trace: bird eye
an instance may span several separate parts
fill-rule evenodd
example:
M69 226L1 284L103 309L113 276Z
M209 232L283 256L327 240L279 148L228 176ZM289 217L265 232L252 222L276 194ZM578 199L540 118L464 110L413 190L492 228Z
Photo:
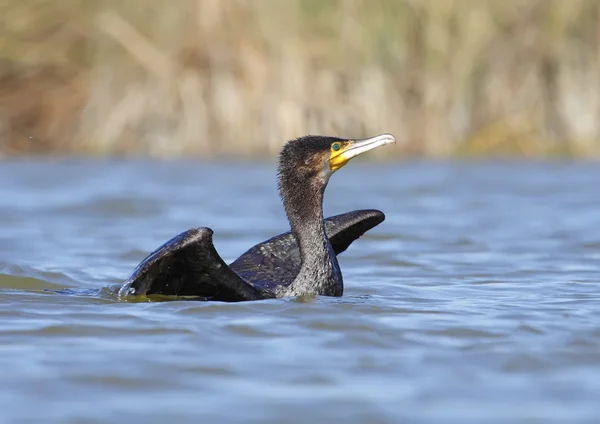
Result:
M337 151L339 150L341 146L340 147L340 143L336 142L337 143L333 143L332 148L332 150Z

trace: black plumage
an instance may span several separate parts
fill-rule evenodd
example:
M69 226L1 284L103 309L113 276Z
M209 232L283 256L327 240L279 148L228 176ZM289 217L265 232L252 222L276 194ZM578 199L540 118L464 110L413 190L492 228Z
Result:
M288 142L281 151L278 172L280 193L292 230L272 238L251 248L228 266L215 250L212 240L213 230L203 227L188 230L168 241L143 260L119 291L120 296L155 295L190 296L199 299L230 302L264 299L290 295L315 294L342 296L343 282L336 256L346 250L353 241L384 220L384 214L377 210L359 210L323 219L322 208L323 194L332 170L333 151L343 143L351 149L355 143L365 151L375 147L364 148L365 143L383 137L354 141L331 137L309 136ZM377 145L387 144L394 138L386 135Z

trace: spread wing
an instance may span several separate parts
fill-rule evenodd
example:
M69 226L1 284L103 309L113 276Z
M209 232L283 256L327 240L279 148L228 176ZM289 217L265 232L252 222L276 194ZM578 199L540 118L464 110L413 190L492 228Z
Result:
M245 281L227 266L214 248L212 237L213 233L211 229L202 227L188 230L171 239L149 255L138 265L131 276L123 285L119 291L119 296L136 295L167 295L200 297L209 300L227 301L231 302L262 299L272 297L268 292L261 291Z
M202 227L186 231L168 241L149 255L138 265L129 279L124 283L119 291L120 296L135 295L152 295L191 296L210 300L231 302L262 299L274 297L274 289L280 285L287 286L293 281L299 271L301 262L298 246L291 232L281 234L251 248L228 267L221 258L214 247L212 239L213 230ZM326 233L336 255L345 251L351 243L385 219L384 214L377 210L358 210L327 218L325 222Z
M291 232L286 232L254 246L230 264L230 268L242 278L260 289L271 291L280 285L287 286L292 283L299 271L301 263L299 248ZM374 210L357 210L350 212L330 217L325 220L325 230L336 255L345 251L351 243L360 237L367 231L379 224L386 218L382 211Z

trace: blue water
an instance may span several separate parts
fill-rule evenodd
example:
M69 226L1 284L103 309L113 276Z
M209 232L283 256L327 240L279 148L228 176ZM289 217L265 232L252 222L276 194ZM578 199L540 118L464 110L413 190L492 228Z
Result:
M340 258L346 290L343 298L283 299L234 304L187 302L121 303L103 289L126 279L140 260L169 238L193 226L211 226L216 248L228 263L256 243L289 229L276 191L274 162L261 164L56 159L3 161L0 170L0 422L88 423L141 422L298 423L334 421L348 423L479 422L596 422L600 416L600 167L590 163L437 163L351 164L333 176L325 195L326 216L366 207L384 210L387 220L356 242ZM71 288L81 295L67 296L51 292Z

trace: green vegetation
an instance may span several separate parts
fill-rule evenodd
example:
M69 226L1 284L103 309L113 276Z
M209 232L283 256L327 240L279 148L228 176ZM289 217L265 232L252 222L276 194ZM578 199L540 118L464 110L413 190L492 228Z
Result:
M439 157L457 155L600 156L600 2L591 0L180 0L6 0L0 4L0 153L148 154L157 156L198 155L275 155L284 140L311 132L356 137L391 131L403 144L395 152Z

